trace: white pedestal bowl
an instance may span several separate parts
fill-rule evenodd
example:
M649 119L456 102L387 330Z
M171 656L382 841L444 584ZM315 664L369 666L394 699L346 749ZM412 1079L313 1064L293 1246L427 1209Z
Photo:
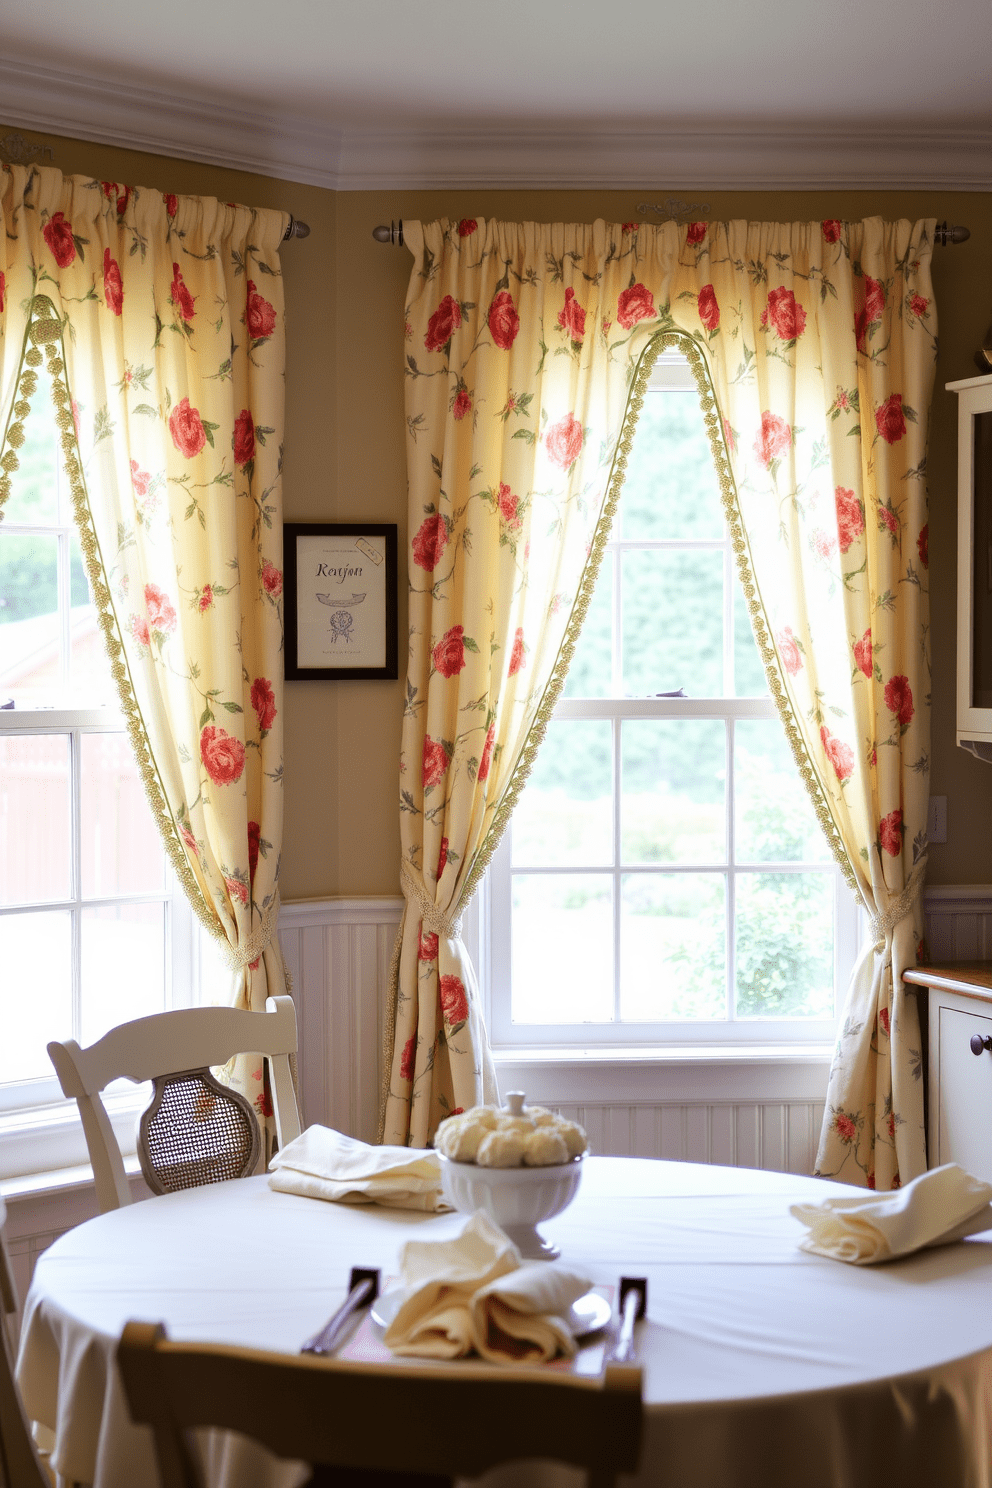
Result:
M441 1166L442 1189L446 1198L458 1212L473 1213L481 1208L512 1239L525 1259L556 1259L561 1253L539 1234L536 1225L562 1212L573 1200L581 1181L584 1158L580 1156L564 1164L541 1167L491 1168L452 1160L438 1153Z

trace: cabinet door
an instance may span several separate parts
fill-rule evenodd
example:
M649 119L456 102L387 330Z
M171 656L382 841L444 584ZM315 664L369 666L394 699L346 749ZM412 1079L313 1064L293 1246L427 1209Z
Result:
M971 1051L970 1040L976 1034L983 1038L992 1036L992 1016L940 1006L938 1010L939 1026L939 1074L938 1163L955 1162L977 1177L992 1182L992 1052L984 1050L977 1056Z

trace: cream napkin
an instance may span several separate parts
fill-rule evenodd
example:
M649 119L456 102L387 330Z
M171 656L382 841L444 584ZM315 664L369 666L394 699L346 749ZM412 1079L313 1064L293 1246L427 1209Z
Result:
M444 1242L408 1241L401 1252L400 1267L407 1294L384 1336L385 1344L398 1354L450 1359L475 1351L491 1362L542 1362L560 1353L572 1358L577 1348L565 1317L573 1302L589 1290L589 1279L555 1262L521 1266L519 1251L483 1211L477 1211L454 1240Z
M811 1231L800 1243L802 1249L859 1265L889 1260L925 1247L949 1243L992 1228L992 1187L952 1163L924 1173L901 1189L881 1194L864 1191L848 1197L831 1197L822 1204L795 1204L789 1211Z
M440 1160L431 1149L413 1149L397 1146L371 1146L326 1127L314 1124L275 1155L269 1166L269 1184L273 1189L312 1198L351 1203L375 1203L386 1206L431 1211L447 1211L451 1207L441 1196Z

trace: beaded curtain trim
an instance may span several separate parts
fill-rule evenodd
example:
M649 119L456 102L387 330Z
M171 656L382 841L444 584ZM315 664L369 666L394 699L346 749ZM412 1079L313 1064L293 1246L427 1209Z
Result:
M63 325L50 298L36 295L25 333L16 398L4 437L4 451L0 459L0 515L10 491L10 475L19 467L15 451L24 443L24 422L31 410L31 399L37 387L36 369L42 364L42 345L51 379L56 424L59 430L65 471L87 574L121 708L145 793L172 868L197 916L211 935L226 947L229 943L222 925L205 899L191 870L172 815L132 683L125 652L106 579L106 572L90 508L72 412L63 351Z

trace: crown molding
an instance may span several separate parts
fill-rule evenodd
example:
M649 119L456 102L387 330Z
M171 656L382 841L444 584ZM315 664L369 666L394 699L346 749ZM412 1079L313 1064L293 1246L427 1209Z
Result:
M338 190L340 133L306 118L257 109L243 109L201 98L193 98L0 59L0 117L7 125L258 174Z
M699 127L698 122L652 130L464 131L446 136L412 131L342 136L337 189L411 189L484 187L494 189L684 189L693 191L776 189L921 189L992 190L992 130L935 130L925 136L906 130L859 132L827 129L816 131L805 125Z
M919 189L992 191L992 129L934 127L929 129L811 128L807 122L705 126L692 121L654 129L494 129L475 126L446 132L414 129L344 130L298 115L228 105L0 59L0 107L4 124L250 172L334 190L511 189L832 189Z

